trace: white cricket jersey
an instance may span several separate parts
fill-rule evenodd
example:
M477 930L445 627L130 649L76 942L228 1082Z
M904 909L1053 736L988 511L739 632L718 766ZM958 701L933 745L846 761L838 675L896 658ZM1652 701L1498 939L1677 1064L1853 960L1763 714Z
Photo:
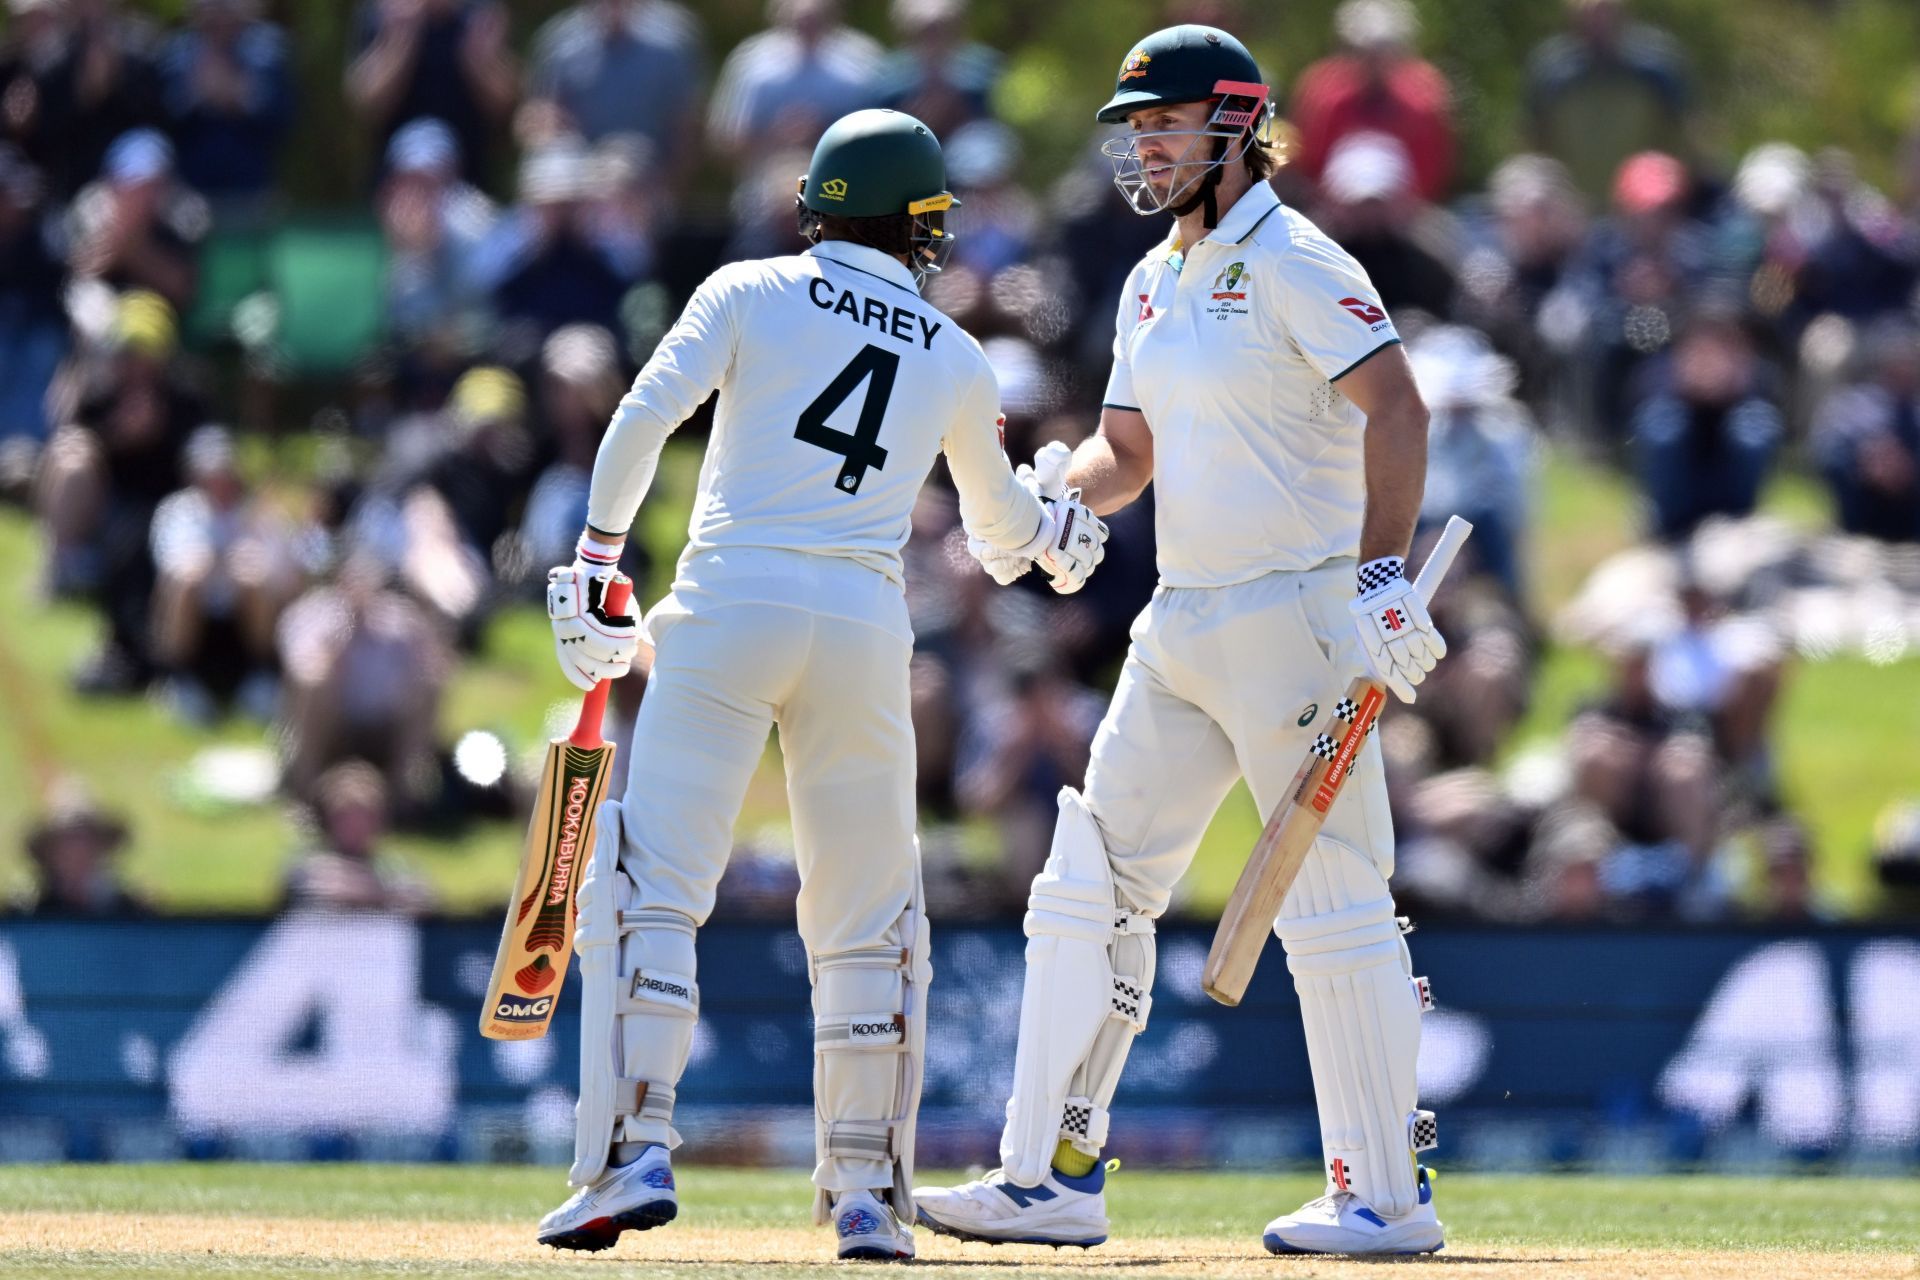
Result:
M1213 232L1184 254L1174 236L1147 254L1131 273L1117 313L1114 363L1104 402L1142 412L1153 435L1158 570L1162 582L1173 587L1216 587L1245 582L1275 570L1307 570L1334 556L1357 555L1365 498L1363 443L1365 416L1338 391L1338 378L1399 339L1364 271L1352 257L1262 183L1238 199Z
M825 242L800 255L726 265L702 283L623 398L599 452L589 504L589 524L613 534L627 530L649 483L663 438L717 390L719 397L675 594L798 605L844 616L904 618L901 556L917 495L939 452L946 452L967 530L1004 549L1024 548L1046 518L1039 502L1016 482L1001 446L998 385L978 342L920 297L909 269L887 253L846 242ZM811 555L864 566L871 574L833 573L831 589L816 572L785 556L757 552ZM821 600L821 591L850 592L871 602Z

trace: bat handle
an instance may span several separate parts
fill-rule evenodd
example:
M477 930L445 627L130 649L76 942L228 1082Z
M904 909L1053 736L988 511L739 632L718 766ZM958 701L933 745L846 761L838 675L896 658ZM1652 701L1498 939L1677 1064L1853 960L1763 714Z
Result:
M1461 548L1473 529L1474 525L1457 515L1452 515L1414 582L1414 589L1419 595L1423 604L1430 605L1433 597Z
M601 725L611 686L611 680L602 680L585 696L579 717L568 741L575 747L590 749L602 747ZM632 581L624 575L616 573L607 590L606 605L609 612L616 614L624 612L631 598Z

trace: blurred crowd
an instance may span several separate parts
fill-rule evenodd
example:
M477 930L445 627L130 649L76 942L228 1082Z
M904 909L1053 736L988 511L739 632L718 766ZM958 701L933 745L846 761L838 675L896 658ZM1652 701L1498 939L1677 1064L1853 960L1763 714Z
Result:
M534 600L546 566L569 560L595 451L612 407L691 287L721 261L797 251L793 186L823 125L862 105L910 110L944 139L960 241L927 296L982 341L1000 380L1010 455L1089 432L1107 370L1114 299L1130 267L1166 230L1115 197L1092 131L1078 162L1039 176L995 108L1003 56L973 37L965 0L891 0L886 31L854 30L834 0L770 0L766 27L715 61L698 11L666 0L584 0L528 31L499 0L366 0L355 9L347 63L319 101L299 102L288 37L255 0L191 0L171 30L112 0L9 0L0 70L0 495L40 520L45 592L97 608L105 639L71 677L90 696L152 695L193 726L246 716L272 727L283 793L312 819L285 881L289 900L425 908L431 896L379 853L389 825L424 828L512 803L456 766L436 727L447 683L501 608ZM1732 158L1709 150L1687 50L1616 0L1575 0L1526 66L1523 145L1478 182L1461 174L1457 86L1428 58L1408 0L1348 0L1337 8L1324 55L1278 92L1292 136L1276 188L1358 257L1394 314L1433 414L1424 536L1459 512L1477 531L1436 613L1453 655L1384 732L1402 851L1396 889L1413 909L1514 920L1820 918L1809 836L1780 786L1772 716L1797 652L1900 643L1920 619L1920 125L1878 189L1849 154L1768 142ZM1034 580L1001 592L967 559L953 491L938 473L917 507L907 555L921 805L932 893L947 904L989 910L1019 903L1047 848L1057 787L1077 783L1134 615L1154 586L1151 494L1115 518L1107 562L1084 594L1063 601ZM1644 542L1555 619L1541 616L1529 554L1547 442L1617 467L1641 498ZM330 112L362 131L369 161L352 219L316 227L287 217L278 197L295 112ZM111 871L125 829L69 795L29 840L48 910L131 910ZM1509 759L1548 635L1605 653L1608 681L1552 750ZM1836 527L1752 553L1756 501L1769 476L1794 463L1830 489ZM1883 879L1920 878L1920 823L1898 810L1881 823ZM781 903L790 872L744 848L733 901ZM311 419L297 476L249 464L287 420ZM1228 0L1169 0L1164 19L1235 25L1253 12ZM625 718L645 693L639 672L615 700ZM726 205L699 199L720 166Z

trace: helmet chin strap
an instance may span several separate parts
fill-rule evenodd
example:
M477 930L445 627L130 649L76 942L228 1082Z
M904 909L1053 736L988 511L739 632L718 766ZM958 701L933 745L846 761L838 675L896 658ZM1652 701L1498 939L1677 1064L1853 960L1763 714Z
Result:
M1226 140L1222 138L1213 138L1211 147L1213 163L1196 191L1180 204L1171 207L1171 212L1177 217L1184 217L1203 206L1203 226L1210 231L1216 227L1218 215L1216 193L1221 180L1223 167L1219 162L1223 156Z

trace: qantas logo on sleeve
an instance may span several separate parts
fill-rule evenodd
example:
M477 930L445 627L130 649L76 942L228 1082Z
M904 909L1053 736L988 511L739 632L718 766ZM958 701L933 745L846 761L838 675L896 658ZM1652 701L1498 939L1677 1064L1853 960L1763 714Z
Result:
M1141 307L1135 323L1143 323L1153 318L1155 313L1149 299L1150 295L1142 293L1138 295Z
M1370 326L1379 325L1387 319L1386 314L1378 307L1355 297L1348 297L1340 300L1339 305Z

